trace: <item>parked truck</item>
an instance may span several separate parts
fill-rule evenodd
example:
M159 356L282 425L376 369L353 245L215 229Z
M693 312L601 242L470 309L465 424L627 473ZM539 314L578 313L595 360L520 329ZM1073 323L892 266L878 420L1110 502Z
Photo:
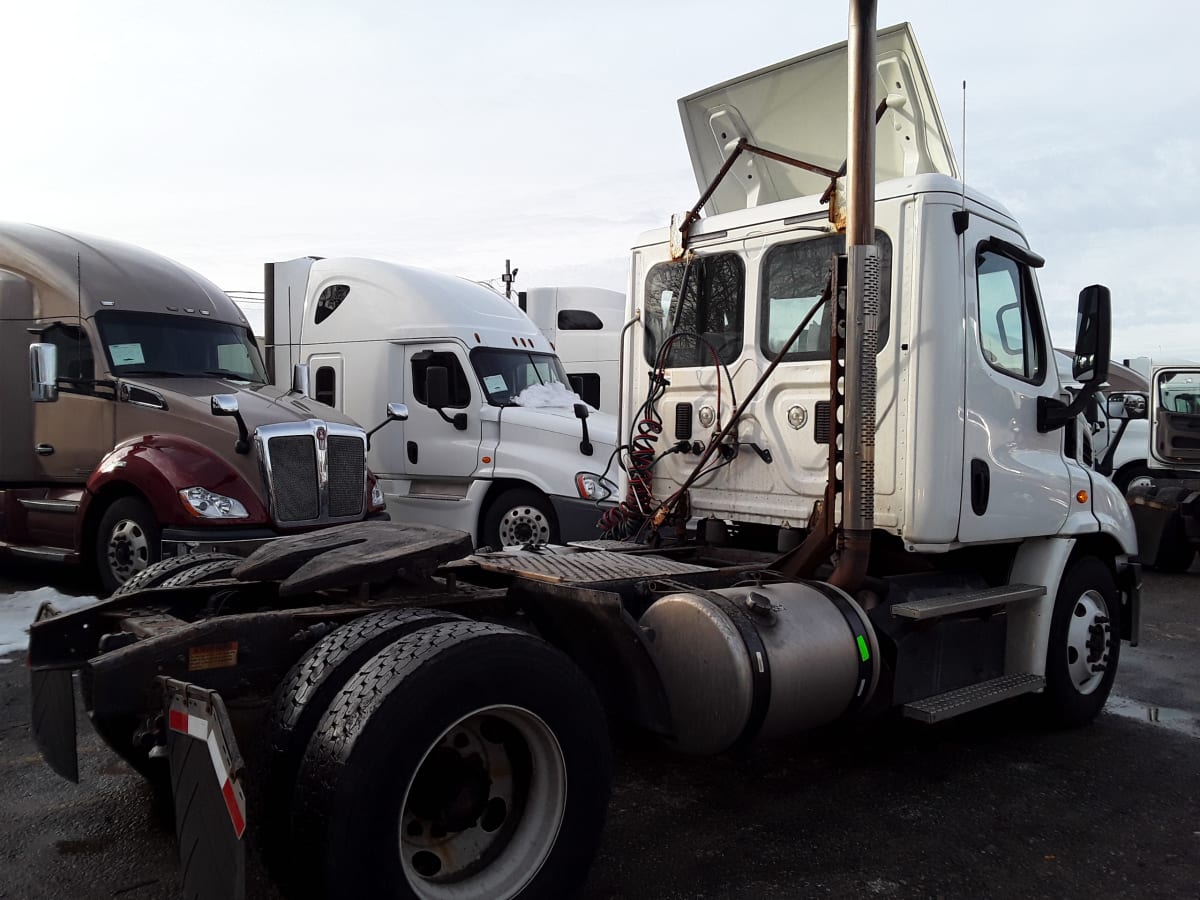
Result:
M1132 508L1142 562L1166 572L1187 572L1194 562L1200 543L1200 367L1192 365L1155 365L1151 370L1149 394L1129 393L1118 396L1110 395L1106 409L1112 420L1126 425L1114 434L1118 454L1123 444L1148 432L1149 461L1126 486L1126 496Z
M583 879L600 838L609 788L608 721L633 723L685 752L712 754L842 720L892 714L930 724L1020 695L1046 723L1076 726L1098 715L1114 682L1123 638L1136 640L1140 582L1131 512L1118 491L1079 460L1078 415L1106 375L1110 329L1108 291L1095 285L1082 290L1072 372L1081 389L1069 399L1056 373L1035 274L1042 261L999 203L962 185L920 53L907 25L876 32L874 3L851 2L850 40L686 97L682 112L702 194L692 213L637 241L630 270L634 324L624 352L625 502L608 527L631 540L467 555L469 535L407 524L363 525L268 544L227 578L145 591L60 616L46 608L31 630L34 735L51 766L71 778L77 774L70 673L78 671L94 722L123 723L128 758L143 768L170 766L188 896L239 897L247 828L261 827L264 851L288 890L334 897L521 898L569 896Z
M368 455L391 513L398 518L467 531L480 544L494 547L596 538L604 501L616 495L616 467L605 477L615 446L615 417L596 411L570 390L567 375L550 342L520 309L489 288L461 278L380 260L356 258L305 258L266 265L267 348L277 380L299 363L308 369L310 397L366 423L378 419L391 401L404 404L406 419L372 433Z
M620 292L602 288L576 287L540 287L518 292L518 303L557 352L573 388L585 402L608 413L617 413L619 370L618 348L626 311L626 297Z
M107 593L161 558L196 551L244 552L277 535L383 513L383 501L365 465L365 433L345 416L268 383L260 353L243 316L226 295L197 273L137 247L36 226L0 225L0 336L6 393L0 435L0 548L12 557L91 565Z

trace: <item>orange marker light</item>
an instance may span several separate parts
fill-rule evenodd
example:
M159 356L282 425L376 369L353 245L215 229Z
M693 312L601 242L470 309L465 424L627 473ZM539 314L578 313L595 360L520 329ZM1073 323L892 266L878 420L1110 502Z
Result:
M1083 504L1088 502L1089 496L1087 490L1079 490L1075 496L1078 503Z
M483 457L482 458L482 463L487 464L491 463L491 459L489 456L485 456Z

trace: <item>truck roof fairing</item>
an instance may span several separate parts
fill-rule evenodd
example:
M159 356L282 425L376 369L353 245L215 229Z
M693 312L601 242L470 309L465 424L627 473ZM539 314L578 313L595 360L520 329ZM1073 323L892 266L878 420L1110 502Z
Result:
M38 318L90 316L103 309L201 317L248 326L245 317L228 296L207 279L177 262L136 246L104 238L75 234L32 224L0 223L0 268L27 278L37 285L34 314ZM10 317L1 309L0 318Z

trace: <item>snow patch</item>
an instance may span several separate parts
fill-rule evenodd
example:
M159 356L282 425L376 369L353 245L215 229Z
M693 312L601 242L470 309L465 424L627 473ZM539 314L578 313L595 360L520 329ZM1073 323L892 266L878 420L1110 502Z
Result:
M524 390L512 401L519 405L532 408L572 407L577 403L583 402L580 397L559 381L546 384L531 385ZM589 413L598 411L589 406Z
M90 596L67 596L50 587L42 587L0 596L0 655L24 651L28 645L28 629L42 603L50 600L61 613L95 603L98 598Z

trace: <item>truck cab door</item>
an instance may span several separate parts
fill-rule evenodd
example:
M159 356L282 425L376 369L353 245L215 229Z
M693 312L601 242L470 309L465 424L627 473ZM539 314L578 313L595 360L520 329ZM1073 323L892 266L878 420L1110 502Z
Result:
M1041 260L1024 249L1022 236L974 215L964 237L965 362L964 461L959 530L960 542L993 541L1056 533L1064 524L1072 501L1071 480L1063 449L1064 436L1061 429L1038 433L1038 397L1063 397L1033 270Z
M1152 442L1151 451L1154 462L1169 469L1200 470L1200 368L1169 367L1155 369L1151 386L1150 409Z
M465 354L457 344L447 342L405 346L406 377L404 393L410 416L403 426L405 476L416 481L423 479L469 479L478 468L482 429L480 413L482 393ZM439 412L427 404L427 371L432 365L446 368L449 378L449 405ZM465 427L457 427L455 419Z
M54 322L41 331L40 340L57 346L59 394L56 401L34 404L34 445L30 450L40 461L42 475L47 481L83 484L114 445L115 425L115 396L111 388L97 385L94 351L86 330L78 325Z

